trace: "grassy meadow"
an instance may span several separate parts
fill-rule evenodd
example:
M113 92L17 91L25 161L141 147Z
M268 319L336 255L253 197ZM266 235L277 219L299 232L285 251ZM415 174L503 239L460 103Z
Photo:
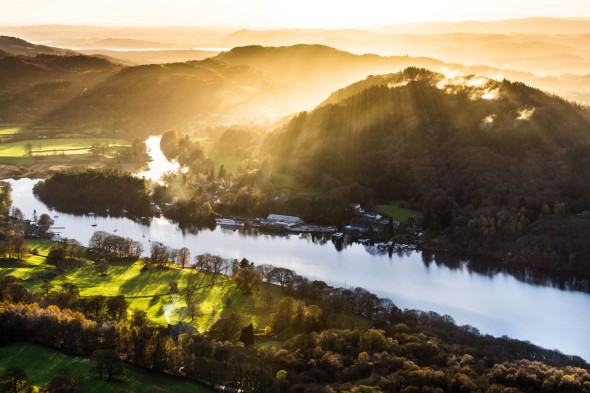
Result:
M27 150L26 146L30 143L32 148L31 151L33 156L59 155L88 155L93 145L98 144L102 145L106 144L110 147L117 147L130 146L129 142L123 139L97 138L60 138L56 139L28 139L0 144L0 157L12 158L27 157Z
M146 311L152 322L162 325L169 323L175 323L183 319L183 308L187 304L181 295L162 295L170 293L170 282L176 282L180 290L190 286L197 289L200 311L193 323L199 331L206 331L223 313L229 307L237 308L242 312L244 326L251 321L258 329L270 324L270 315L282 297L279 287L265 284L259 294L251 296L242 295L229 276L206 274L191 268L182 269L175 265L165 269L155 268L143 270L143 262L112 262L102 275L90 261L85 267L68 269L64 274L58 274L53 266L45 264L45 257L51 246L51 242L42 240L27 241L30 249L37 249L39 255L31 255L23 262L0 262L0 275L9 274L22 279L26 287L33 290L39 288L44 278L49 278L56 289L65 280L78 286L81 296L104 295L109 296L124 295L130 304L130 309L138 309Z
M0 375L7 367L16 367L25 370L32 383L39 387L44 387L60 368L68 367L84 378L84 391L90 393L112 393L127 392L140 393L155 388L165 389L166 391L178 393L199 393L212 391L198 384L159 374L133 366L125 364L122 375L115 381L100 380L92 371L92 366L89 358L69 356L55 350L42 346L26 343L12 343L5 346L0 346Z
M129 303L130 310L137 309L146 311L151 321L160 325L174 324L180 321L191 322L184 314L185 300L181 294L170 295L170 283L176 282L181 291L188 286L195 288L200 307L200 312L193 321L193 325L201 332L208 330L223 314L228 308L239 309L242 314L244 326L251 322L259 330L271 324L271 315L283 295L280 288L274 285L263 284L259 293L250 296L242 294L229 276L203 273L191 268L182 269L176 265L166 268L157 268L143 269L143 262L111 262L107 270L101 274L92 262L88 261L86 265L79 268L71 268L62 274L57 272L54 267L45 263L45 257L53 244L47 240L29 240L28 245L31 250L36 249L39 255L31 255L23 262L0 262L0 276L9 274L22 279L29 290L39 290L43 279L50 279L55 289L65 281L77 285L81 296L103 295L107 296L124 295ZM368 322L361 318L351 315L345 315L347 325L368 327Z
M286 194L290 195L311 196L322 194L320 188L306 186L297 180L294 176L290 175L283 174L277 173L272 174L272 181L273 185L272 194Z
M386 215L390 217L394 220L402 222L406 222L410 218L420 218L423 216L422 212L410 209L405 208L393 202L389 204L378 205L374 208L378 212Z
M0 124L0 164L27 167L38 166L45 167L57 164L86 164L116 157L121 148L132 146L127 139L97 137L92 130L87 130L83 133L75 134L65 132L59 127L49 125L41 126L36 126L13 124ZM92 151L93 145L100 145L104 147L100 152L100 156L96 156Z

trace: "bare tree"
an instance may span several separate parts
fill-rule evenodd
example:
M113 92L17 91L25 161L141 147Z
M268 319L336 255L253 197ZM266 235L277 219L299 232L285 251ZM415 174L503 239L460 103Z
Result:
M190 252L188 248L186 247L182 247L184 248L179 249L177 255L177 262L184 270L185 265L190 262Z

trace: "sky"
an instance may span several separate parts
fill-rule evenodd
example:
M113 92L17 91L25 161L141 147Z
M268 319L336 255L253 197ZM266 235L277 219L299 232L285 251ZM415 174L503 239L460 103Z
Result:
M297 27L304 28L317 27L321 28L366 27L389 24L423 21L444 21L512 19L539 16L589 18L590 14L590 1L586 0L364 0L358 1L334 0L52 0L0 0L0 25L59 24L130 26L154 25L201 26L226 26L250 28L280 28Z

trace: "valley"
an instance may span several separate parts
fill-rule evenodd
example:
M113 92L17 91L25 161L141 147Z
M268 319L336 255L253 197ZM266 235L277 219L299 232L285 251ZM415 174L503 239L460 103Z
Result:
M0 70L0 392L12 383L33 391L102 391L159 392L208 391L263 392L483 392L590 391L590 374L586 312L590 304L590 192L589 179L590 140L588 19L531 18L519 20L390 25L361 29L246 29L195 27L0 26ZM53 358L56 365L45 368L32 359Z

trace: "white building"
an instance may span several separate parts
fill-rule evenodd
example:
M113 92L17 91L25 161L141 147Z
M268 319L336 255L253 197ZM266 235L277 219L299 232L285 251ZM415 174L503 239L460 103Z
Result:
M270 225L275 226L279 226L288 227L299 224L304 221L298 217L294 216L281 215L275 214L271 214L267 216L266 222Z

